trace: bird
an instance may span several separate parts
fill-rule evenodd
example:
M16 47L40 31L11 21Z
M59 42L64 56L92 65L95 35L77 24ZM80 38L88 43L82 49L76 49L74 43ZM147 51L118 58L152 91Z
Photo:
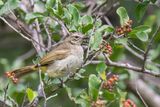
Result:
M83 41L85 36L82 34L78 32L74 32L76 33L71 33L70 36L66 37L63 42L62 42L56 46L49 52L43 57L40 59L39 64L35 64L27 66L17 69L5 72L5 75L12 80L14 84L18 83L20 77L21 77L29 73L31 73L37 71L39 70L37 69L41 69L43 73L48 73L46 74L50 77L58 78L66 76L73 74L77 71L78 67L79 69L83 63L83 59L84 51L81 45Z

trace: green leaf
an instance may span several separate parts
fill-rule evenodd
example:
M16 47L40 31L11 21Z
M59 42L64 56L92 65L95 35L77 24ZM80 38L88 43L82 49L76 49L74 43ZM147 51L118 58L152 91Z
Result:
M91 107L91 103L90 102L85 100L86 99L79 98L81 99L78 99L76 100L76 104L79 104L82 105L78 107Z
M67 86L65 86L65 88L67 92L68 96L70 99L71 100L75 101L74 100L76 99L72 96L72 93L71 88L70 88Z
M29 23L31 20L35 20L33 19L44 17L42 14L43 13L34 12L36 13L30 13L26 14L25 21L26 19Z
M26 92L29 100L31 103L38 94L36 93L38 92L31 90L33 89L27 88Z
M94 25L95 25L95 27L99 28L102 24L102 20L101 19L97 19L97 20Z
M145 33L150 33L151 31L151 27L146 25L141 25L139 26L134 28L133 30L147 32Z
M11 99L9 95L8 97L10 98L6 101L8 102L8 100L12 101L16 102L15 103L17 106L18 107L18 104L22 104L24 96L25 96L25 93L21 91L14 91L16 90L12 87L11 89L15 92L11 92L12 94L13 97L14 95L14 100L12 98ZM14 107L16 105L11 105L13 106L5 106L8 107ZM12 104L11 102L10 104ZM2 105L1 107L3 107Z
M115 40L116 45L117 44L120 44L127 45L128 38L119 38Z
M141 32L150 33L151 31L151 27L147 25L140 25L140 26L133 28L131 32L127 34L131 37L135 38L137 37L135 37L136 33Z
M159 74L159 67L158 67L154 64L146 64L146 68L152 71L154 71L154 74Z
M57 4L58 4L58 14L61 15L64 13L63 7L61 2L59 0Z
M85 15L81 18L80 22L82 25L82 31L83 33L87 33L89 30L93 28L93 20L91 16Z
M120 99L119 103L120 107L124 107L122 105L124 104L122 103L125 99L126 101L127 92L124 92L118 89L118 91L117 89Z
M56 1L57 0L47 0L45 5L47 9L48 8L50 7L51 8L55 5Z
M34 3L34 12L44 13L46 10L44 3L42 1L38 1Z
M89 77L89 84L88 82L89 88L89 95L91 98L92 99L95 101L97 100L99 92L99 89L101 81L100 79L95 76L97 75L91 74Z
M78 9L74 6L70 4L71 5L68 5L69 12L71 13L73 20L74 25L76 25L77 26L79 22L80 16Z
M97 63L96 70L99 74L100 73L101 73L106 70L107 67L105 63L104 62L102 62L98 64Z
M89 25L82 26L82 31L83 33L87 33L89 30L93 28L93 24L87 24Z
M82 25L92 24L93 22L93 20L91 16L85 15L81 18L81 21Z
M71 88L70 88L67 86L65 86L65 88L70 99L71 100L75 102L77 104L83 105L81 106L83 107L90 107L86 105L89 105L89 97L86 92L85 90L80 90L80 94L79 92L78 95L75 97L74 98L72 92Z
M63 19L66 24L70 24L72 16L69 11L65 8L63 9L64 11L64 15Z
M115 93L109 92L108 90L104 90L102 95L105 100L108 101L114 100L116 96Z
M142 18L144 15L148 5L149 1L147 1L142 3L141 3L137 5L135 12L137 20L140 22L142 19Z
M95 33L91 38L91 43L90 41L91 47L94 51L95 50L98 49L100 45L102 42L102 34L100 32L96 31Z
M4 4L5 3L1 0L0 1L0 6Z
M48 7L47 9L51 17L52 16L59 18L57 19L62 19L61 16L58 16L60 15L56 13L58 13L57 10L56 10L53 8Z
M80 10L86 7L86 5L84 3L80 2L73 2L73 5L79 10Z
M160 54L160 43L156 49L154 49L150 50L149 53L149 57L151 60L155 60L157 57L158 59L158 57Z
M147 33L142 31L143 32L139 31L141 32L137 32L136 35L140 40L144 42L148 40L148 34Z
M151 15L149 16L148 16L144 22L144 25L147 25L151 27L155 24L156 20L156 15Z
M85 90L81 90L80 92L76 97L76 101L75 102L76 104L80 104L81 106L82 107L91 107L90 100L90 99L86 91Z
M0 11L0 15L7 14L11 11L17 8L18 7L20 2L18 1L20 0L9 0L6 2L5 3L1 8Z
M149 0L153 3L154 3L158 0Z
M156 21L158 26L160 26L160 17L159 19L160 15L160 11L159 13L160 10L158 10L154 13L156 13Z
M101 26L98 30L100 32L104 32L108 34L112 33L113 31L114 33L114 28L112 26L106 25Z
M120 18L120 24L123 26L129 19L128 13L127 12L125 8L124 7L120 7L116 10L118 11L116 11Z

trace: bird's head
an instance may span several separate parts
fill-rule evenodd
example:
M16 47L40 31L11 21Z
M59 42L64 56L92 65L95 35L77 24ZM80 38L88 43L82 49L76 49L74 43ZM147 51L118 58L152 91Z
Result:
M67 37L65 41L69 42L74 45L81 45L82 41L83 43L83 39L85 36L84 35L78 32L74 33L71 33L71 35Z

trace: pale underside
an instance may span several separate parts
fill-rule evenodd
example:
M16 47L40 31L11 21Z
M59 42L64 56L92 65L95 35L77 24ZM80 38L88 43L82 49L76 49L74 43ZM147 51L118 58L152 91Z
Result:
M76 72L76 71L81 65L83 61L83 60L78 58L77 56L73 55L69 55L69 56L62 60L58 60L56 61L48 67L47 72L48 75L52 77L61 77L65 76L70 75Z
M63 44L63 46L58 47L53 50L55 52L51 53L51 52L47 55L41 59L40 63L42 66L46 64L48 64L47 71L45 72L49 75L47 76L54 77L61 77L66 76L72 74L80 67L81 67L81 66L83 62L83 48L79 45L70 45L70 46L67 44Z

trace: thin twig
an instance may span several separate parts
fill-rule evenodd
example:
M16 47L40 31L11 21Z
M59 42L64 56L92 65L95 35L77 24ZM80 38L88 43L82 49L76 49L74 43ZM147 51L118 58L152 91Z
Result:
M38 66L39 73L40 87L39 92L39 96L43 96L44 98L44 106L42 107L47 107L46 102L47 104L47 102L46 98L47 100L46 95L44 89L44 84L42 80L41 74L41 70L40 66ZM39 65L41 64L37 64Z
M158 27L151 38L149 42L146 50L144 54L144 56L142 68L142 73L145 69L145 65L147 60L147 58L149 51L150 50L153 43L154 39L158 32L159 28L159 25Z
M143 54L146 53L144 51L132 43L133 42L128 41L129 44L134 48Z
M149 107L148 106L143 98L138 90L138 84L136 82L136 88L135 89L138 95L142 101L145 106L145 107Z
M104 16L104 20L105 20L107 24L113 27L112 23L110 21L107 16Z
M39 42L43 47L44 45L41 33L41 29L40 28L38 19L36 19L35 22L36 29L37 33L36 32L37 35L36 36ZM41 51L45 51L47 49L43 49L40 45L39 47Z
M127 50L138 58L142 60L144 59L143 56L135 51L127 45L123 45Z
M57 94L47 97L46 101L50 100L50 99L55 97L59 94L55 93Z
M27 97L26 92L23 98L23 100L21 106L22 107L24 107L24 103L25 103Z
M46 48L39 43L33 39L31 35L32 35L30 31L26 28L24 26L21 21L17 19L17 17L12 18L14 17L7 17L11 20L13 21L11 22L15 22L20 30L21 31L18 30L8 22L5 18L1 17L0 18L1 19L10 27L16 32L19 34L25 39L33 43L34 42L40 46L45 49ZM22 31L25 33L27 34L25 36L22 32L21 34ZM15 16L14 14L13 16ZM12 13L13 15L13 12Z
M7 93L9 86L9 82L4 89L4 96L3 103L4 101L3 106L4 107L6 107Z
M31 41L31 39L30 39L23 34L14 27L7 21L5 20L6 19L0 16L1 21L2 20L10 27L16 32L22 36L24 38L29 41Z
M6 97L9 99L10 102L11 100L13 107L19 107L17 102L12 98L9 96Z
M54 20L60 24L62 28L63 34L64 37L62 38L64 38L69 35L70 35L70 33L68 29L63 22L59 19L55 17L49 17Z
M95 2L91 2L88 6L89 6L87 13L86 11L85 14L90 15L91 15L92 11L96 4Z
M43 24L45 29L45 30L47 34L48 40L47 48L50 50L52 46L52 45L51 41L52 43L51 35L45 23Z
M107 4L108 0L107 0L100 5L95 8L91 13L92 14L99 10L101 8L106 4Z
M31 39L31 41L33 45L39 54L40 51L45 51L46 49L44 46L44 45L41 34L40 33L41 29L40 31L39 23L37 19L35 21L35 29L34 27L35 30L32 30L32 35L31 32L27 30L24 26L23 24L22 26L22 23L17 17L14 13L14 12L10 10L10 13L14 16L11 18L10 16L10 19L15 19L15 21L19 28L27 34ZM33 0L30 0L31 6L32 7L34 7L34 5L33 2L34 4ZM36 29L37 33L35 33L35 31ZM33 28L33 24L31 27Z

